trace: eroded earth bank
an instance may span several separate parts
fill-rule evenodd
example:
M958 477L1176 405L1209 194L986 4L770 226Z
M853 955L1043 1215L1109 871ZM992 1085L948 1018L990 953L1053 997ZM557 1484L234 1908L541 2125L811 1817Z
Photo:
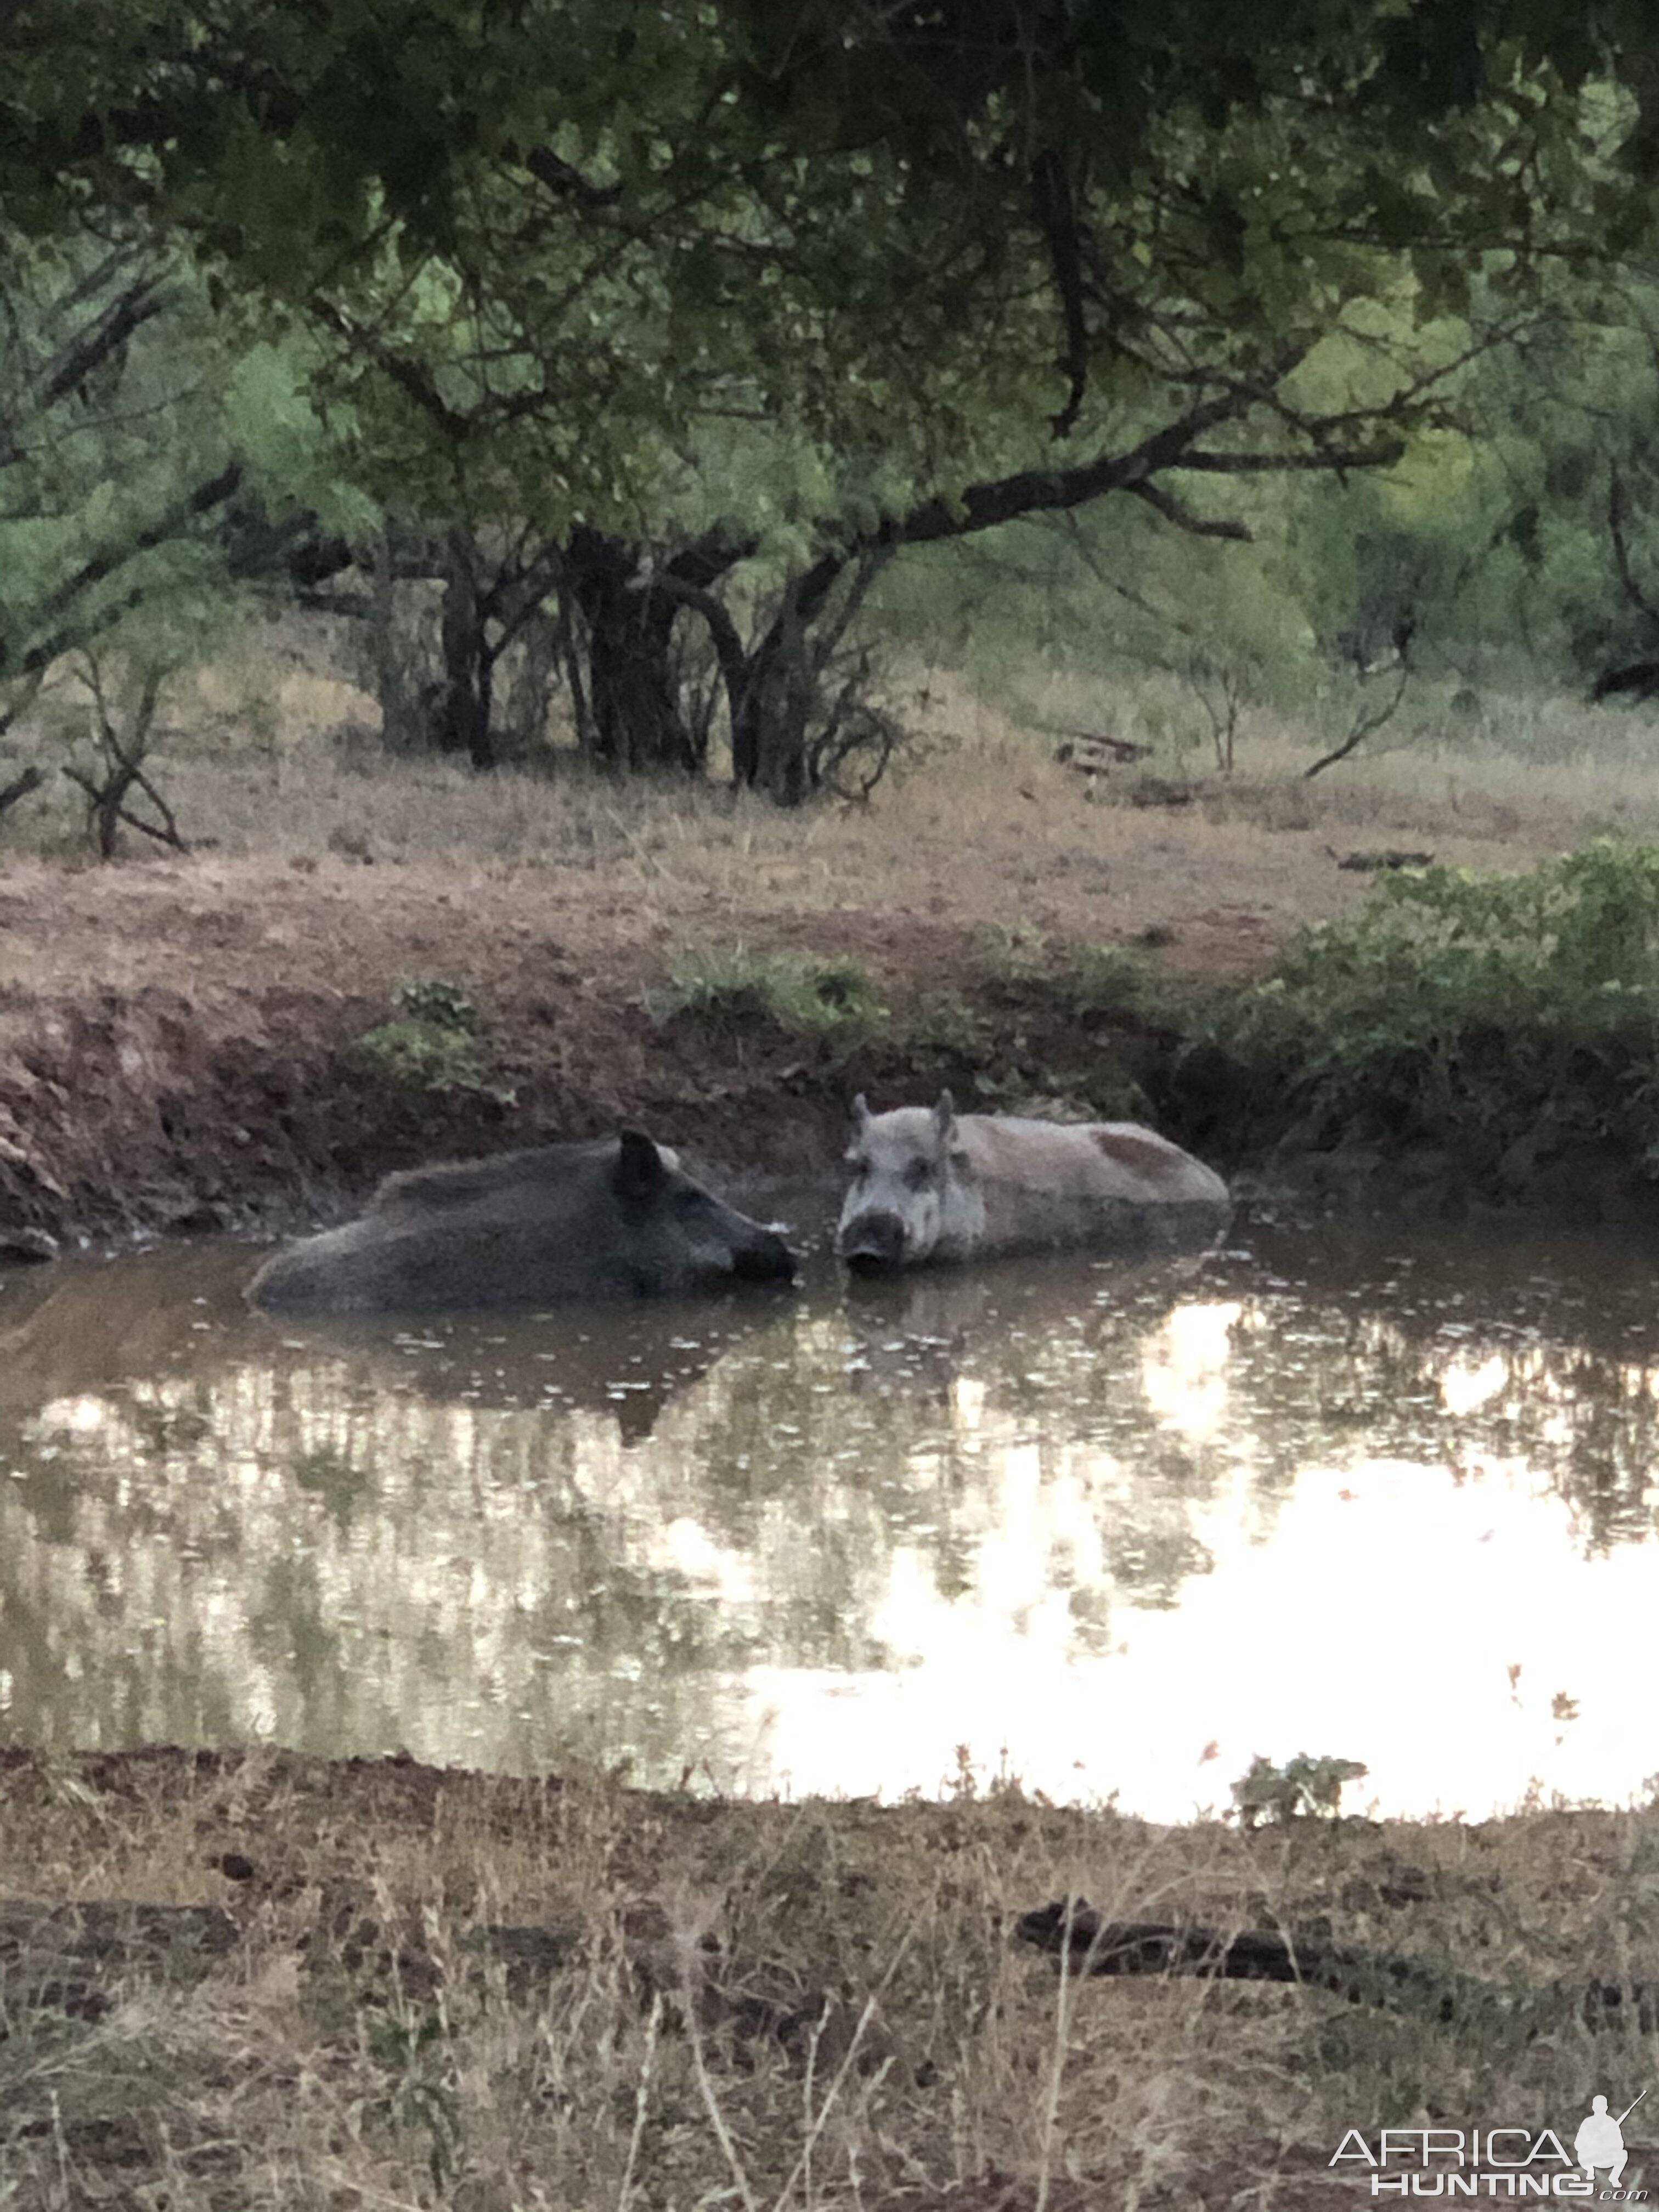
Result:
M714 889L670 888L622 870L475 872L307 861L302 867L204 857L102 871L16 861L0 878L0 1232L15 1260L70 1242L168 1231L281 1230L340 1212L388 1170L427 1160L598 1133L629 1120L751 1188L769 1176L835 1184L850 1097L896 1103L951 1085L967 1107L1149 1120L1253 1192L1308 1205L1432 1213L1531 1205L1592 1220L1652 1213L1656 1185L1626 1146L1538 1121L1497 1129L1450 1100L1437 1118L1323 1111L1291 1065L1247 1067L1209 1036L1206 1007L1269 966L1284 920L1242 898L1137 927L1134 899L1113 910L1125 963L1091 934L1086 906L1044 930L975 915L974 898L744 914ZM825 994L805 1018L748 982L771 962ZM433 1028L426 1015L434 994L440 1023L459 1005L465 1033Z

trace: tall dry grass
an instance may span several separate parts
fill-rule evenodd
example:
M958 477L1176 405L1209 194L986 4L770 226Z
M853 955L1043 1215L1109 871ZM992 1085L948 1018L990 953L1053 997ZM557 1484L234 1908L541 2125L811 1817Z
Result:
M1561 1816L1478 1830L1310 1824L1248 1836L1212 1826L1170 1831L959 1787L945 1805L724 1805L631 1796L605 1782L540 1787L452 1774L421 1807L400 1802L396 1771L259 1758L146 1792L143 1766L13 1776L0 1820L11 1887L41 1894L228 1902L241 1939L217 1960L161 1944L106 1978L100 2019L65 2017L62 1967L9 1957L0 2052L0 2204L34 2209L115 2204L178 2212L452 2204L476 2212L738 2205L767 2212L1004 2205L1329 2203L1328 2157L1349 2126L1575 2123L1593 2088L1643 2070L1639 2043L1587 2035L1567 2007L1540 2033L1516 1996L1597 1971L1650 1971L1659 1936L1659 1858L1651 1815ZM1352 2007L1320 1990L1177 1981L1067 1981L1009 1934L1020 1910L1079 1890L1110 1916L1247 1926L1328 1923L1338 1939L1475 1967L1504 2000L1492 2014L1445 2021ZM206 1868L229 1841L254 1862L240 1889Z

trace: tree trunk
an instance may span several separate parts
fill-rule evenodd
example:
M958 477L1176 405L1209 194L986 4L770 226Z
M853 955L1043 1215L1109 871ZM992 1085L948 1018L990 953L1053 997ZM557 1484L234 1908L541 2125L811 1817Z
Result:
M438 735L441 750L466 753L475 769L488 769L498 764L490 720L494 653L488 641L473 563L471 541L465 531L451 531L446 544L446 570L441 625L444 684Z
M495 693L501 738L511 757L525 757L540 751L547 743L550 702L561 671L562 645L560 629L555 618L538 606L519 619L500 664Z
M764 790L781 805L799 805L809 794L806 739L816 678L806 645L811 624L821 612L845 564L841 556L826 555L787 587L775 617L751 654L740 711L734 718L732 738L733 779L738 784Z
M704 767L703 748L685 721L671 647L679 600L653 587L633 548L584 526L574 534L568 549L566 576L586 635L586 714L593 758L629 773L671 769L696 773Z
M405 651L400 646L397 627L397 573L390 525L380 531L372 552L372 584L368 635L376 696L380 710L382 743L393 753L408 753L430 742L419 698L410 680Z

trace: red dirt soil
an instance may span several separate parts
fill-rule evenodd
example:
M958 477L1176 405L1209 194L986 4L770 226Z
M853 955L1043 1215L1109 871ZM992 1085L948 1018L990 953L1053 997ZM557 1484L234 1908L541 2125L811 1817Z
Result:
M22 1251L43 1234L102 1237L145 1229L279 1225L335 1207L388 1170L420 1159L586 1135L630 1119L709 1161L796 1175L833 1162L848 1096L862 1083L902 1086L908 1071L876 1059L841 1067L808 1042L713 1034L689 1022L654 1023L642 1000L679 951L732 945L852 955L898 1007L925 993L983 994L983 957L966 922L921 910L785 915L744 925L711 895L693 894L670 923L604 877L443 877L438 870L325 864L302 872L266 863L206 858L103 869L15 862L0 878L0 1232ZM352 1061L349 1048L390 1014L396 981L414 973L459 982L477 1003L494 1054L491 1079L514 1097L422 1091ZM1233 973L1260 963L1271 946L1250 917L1214 908L1182 928L1175 954L1182 965Z

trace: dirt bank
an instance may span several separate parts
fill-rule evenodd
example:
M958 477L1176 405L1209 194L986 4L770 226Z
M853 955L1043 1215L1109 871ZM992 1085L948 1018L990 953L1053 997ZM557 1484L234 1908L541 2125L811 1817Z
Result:
M860 1088L885 1103L951 1086L964 1106L1150 1118L1255 1194L1304 1206L1432 1213L1528 1205L1588 1219L1659 1216L1659 1188L1625 1148L1548 1125L1498 1128L1473 1115L1401 1128L1348 1108L1335 1120L1298 1091L1296 1068L1244 1068L1201 1042L1203 1000L1268 968L1291 916L1261 908L1254 877L1190 877L1185 904L1153 871L1118 892L1108 932L1097 899L1064 872L1044 889L1042 927L1024 920L1013 878L919 864L912 896L887 881L880 903L817 891L797 907L750 887L653 874L632 855L625 823L609 848L566 868L204 857L103 869L15 861L0 878L0 1237L14 1255L62 1242L180 1229L281 1229L340 1212L388 1170L422 1160L587 1135L632 1121L742 1182L834 1174L848 1099ZM690 965L720 975L778 956L850 962L880 1005L878 1020L804 1026L732 996L665 1011L667 987ZM477 1011L476 1065L402 1073L360 1044L392 1016L401 979L459 990ZM1149 989L1114 975L1112 947L1129 949Z
M1157 1074L1164 1044L1105 1023L1095 1036L1067 1035L1036 978L994 973L981 935L963 918L857 909L769 918L748 949L848 957L861 963L895 1012L890 1036L853 1051L773 1027L653 1018L646 999L687 951L730 956L734 927L719 902L699 896L673 908L592 881L477 876L460 889L438 871L325 864L302 872L270 864L204 860L98 871L21 863L0 878L0 1232L103 1237L143 1230L277 1224L337 1206L390 1169L423 1158L588 1134L629 1119L715 1163L789 1175L834 1160L849 1094L860 1084L891 1097L935 1080L1038 1090L1055 1066L1107 1095ZM394 1079L352 1048L389 1015L399 977L439 976L460 985L477 1006L489 1079L482 1090L447 1090ZM1178 957L1211 972L1261 953L1223 918L1200 915L1179 934Z

